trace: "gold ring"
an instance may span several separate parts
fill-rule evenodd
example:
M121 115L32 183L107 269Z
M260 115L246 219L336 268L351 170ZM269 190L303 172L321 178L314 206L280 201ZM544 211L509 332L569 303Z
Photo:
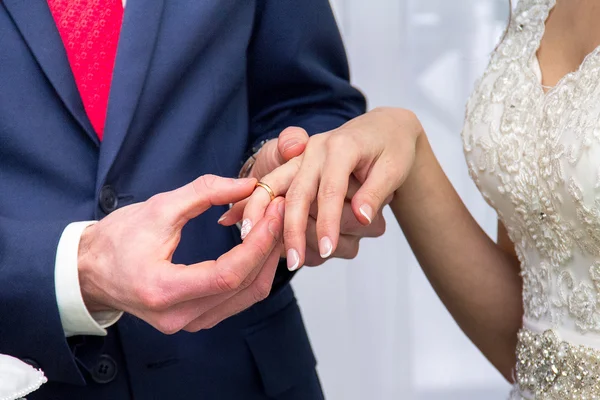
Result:
M267 191L268 195L270 196L270 200L273 201L276 197L275 193L274 192L269 185L266 184L261 182L257 182L255 188L256 188L260 187Z

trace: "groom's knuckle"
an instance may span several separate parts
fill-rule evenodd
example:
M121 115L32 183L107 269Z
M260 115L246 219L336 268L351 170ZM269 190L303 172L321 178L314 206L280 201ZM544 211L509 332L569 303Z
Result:
M267 280L257 280L257 282L253 285L254 287L252 291L252 296L255 303L265 300L269 295L271 291L271 283Z
M211 324L210 319L209 321L210 316L206 314L204 314L199 316L182 329L188 332L193 332L191 333L197 332L208 329L212 327Z
M156 217L162 215L168 207L170 201L169 197L167 193L158 193L149 198L146 202L147 210L152 217Z
M156 284L148 280L141 280L134 288L132 292L143 308L155 312L160 312L166 309L171 305L167 298L157 286Z
M250 288L254 281L255 277L254 275L250 274L244 279L242 281L238 288L238 292L240 292L249 288Z
M233 268L226 268L222 269L217 273L215 283L218 290L225 293L238 291L244 280L243 276Z
M249 260L251 263L251 265L256 266L262 265L262 264L268 255L268 243L248 241L243 244L247 246L249 250L248 255Z
M175 318L171 316L166 315L158 319L155 324L155 328L165 335L172 335L180 331L184 326L184 324Z
M211 329L215 327L223 321L228 317L231 315L225 315L223 316L216 316L209 319L202 323L202 329L205 330ZM233 315L233 313L230 314Z
M187 326L183 328L183 331L190 333L196 333L200 331L201 329L202 328L197 325L198 324L192 323Z
M217 179L218 178L214 175L207 174L209 175L204 175L193 181L192 185L198 197L204 193L210 192L214 187Z
M156 312L160 312L166 310L171 305L169 301L163 296L158 294L150 293L146 294L142 301L146 308L152 311Z

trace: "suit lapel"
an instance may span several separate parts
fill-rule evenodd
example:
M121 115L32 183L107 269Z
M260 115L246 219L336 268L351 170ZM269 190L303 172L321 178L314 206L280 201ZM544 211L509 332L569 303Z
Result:
M42 0L32 0L28 1L18 0L3 0L3 4L11 16L41 68L67 108L90 138L99 146L99 140L87 116L69 64L65 49L46 1Z
M146 0L142 1L128 0L125 9L123 24L120 35L115 67L113 74L103 141L100 151L97 182L98 190L105 180L111 168L127 134L137 108L152 58L161 21L163 6L163 0Z

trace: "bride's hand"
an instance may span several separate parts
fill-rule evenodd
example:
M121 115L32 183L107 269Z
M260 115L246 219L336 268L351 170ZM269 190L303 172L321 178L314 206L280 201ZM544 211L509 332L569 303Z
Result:
M351 199L350 207L359 222L364 225L370 225L383 207L404 181L414 162L416 140L422 132L421 124L411 111L387 108L374 110L347 123L338 129L311 137L303 154L295 158L263 177L261 181L269 186L276 196L285 195L284 241L286 249L288 268L292 271L305 264L306 230L312 202L317 199L318 213L316 221L316 232L321 256L325 259L335 252L339 244L341 218L347 193ZM258 187L244 207L235 207L226 214L222 223L228 225L239 222L243 208L243 220L254 224L261 219L270 201L268 191Z

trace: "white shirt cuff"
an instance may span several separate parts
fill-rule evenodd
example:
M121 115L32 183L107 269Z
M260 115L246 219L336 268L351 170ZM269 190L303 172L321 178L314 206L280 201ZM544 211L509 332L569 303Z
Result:
M69 224L63 231L57 249L55 265L55 287L57 303L62 325L66 336L84 335L105 336L107 333L106 328L116 323L122 315L122 311L110 311L90 313L85 305L81 292L78 274L78 256L80 239L83 231L97 221L84 221Z

